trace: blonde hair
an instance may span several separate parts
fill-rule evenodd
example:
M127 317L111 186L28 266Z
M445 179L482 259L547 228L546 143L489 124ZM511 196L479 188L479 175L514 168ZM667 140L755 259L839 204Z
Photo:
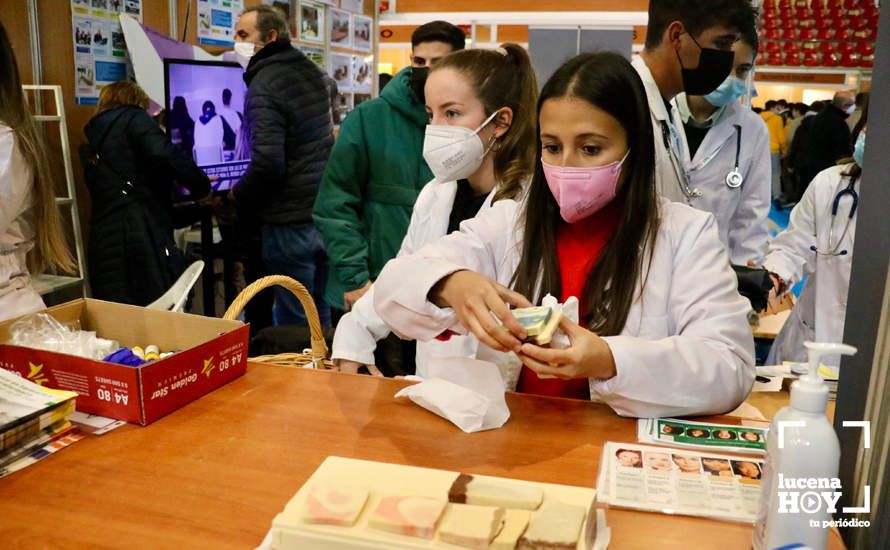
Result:
M486 116L503 107L509 107L513 112L513 119L510 127L493 148L495 175L498 181L498 188L492 202L502 199L515 199L521 195L524 184L534 171L536 136L536 107L538 92L536 77L527 52L518 44L504 43L497 50L481 49L462 50L448 55L435 63L430 71L452 68L467 78L483 105Z
M0 120L13 130L19 150L33 172L35 228L35 246L28 255L27 261L29 273L39 273L49 266L69 273L75 271L75 264L66 239L62 231L59 210L56 202L53 181L43 138L28 108L22 88L15 57L5 29L0 22Z
M102 88L99 98L97 107L97 111L100 112L122 106L133 106L138 107L144 110L148 109L150 102L149 98L139 85L131 81L119 81L107 85Z

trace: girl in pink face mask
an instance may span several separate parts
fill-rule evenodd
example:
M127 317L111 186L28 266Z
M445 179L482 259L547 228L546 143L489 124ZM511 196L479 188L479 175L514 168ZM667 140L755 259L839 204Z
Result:
M737 282L719 238L713 216L656 196L654 137L643 82L626 59L614 53L582 54L561 66L543 87L538 104L538 158L527 194L521 202L504 201L462 225L460 230L412 254L389 262L376 283L375 308L380 317L401 336L427 340L449 331L473 333L488 349L515 354L516 368L502 373L507 389L543 395L603 400L621 415L647 417L717 413L733 409L747 396L753 382L753 339L747 320L748 303L737 293ZM579 301L580 324L563 318L560 327L572 344L566 349L543 348L523 341L528 335L509 310L537 303L549 292L562 302L574 295Z

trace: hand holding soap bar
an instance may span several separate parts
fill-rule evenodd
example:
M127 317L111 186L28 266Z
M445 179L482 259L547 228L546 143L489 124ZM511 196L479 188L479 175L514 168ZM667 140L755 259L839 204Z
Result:
M514 316L517 320L526 330L528 336L526 341L534 343L540 346L548 345L551 341L555 332L559 325L561 318L561 313L555 308L544 306L515 309L511 311Z

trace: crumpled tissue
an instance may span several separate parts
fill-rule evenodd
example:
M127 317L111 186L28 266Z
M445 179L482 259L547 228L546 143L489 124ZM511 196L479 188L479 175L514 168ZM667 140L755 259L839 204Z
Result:
M506 403L504 384L498 367L493 363L465 357L430 359L427 370L429 376L420 383L404 388L396 393L394 397L407 397L420 406L450 421L466 433L472 433L501 427L509 419L510 413Z

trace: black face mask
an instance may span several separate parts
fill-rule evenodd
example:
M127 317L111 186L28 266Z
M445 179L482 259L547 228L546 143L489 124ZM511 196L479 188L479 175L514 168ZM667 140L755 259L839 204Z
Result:
M429 73L429 67L413 67L411 71L410 80L410 86L415 98L421 105L425 105L425 98L424 89Z
M700 54L698 67L694 69L684 68L678 50L676 53L681 66L681 72L684 90L687 95L702 96L713 92L725 80L732 70L735 54L731 51L726 51L709 48L702 48L691 34L689 36L700 50Z

